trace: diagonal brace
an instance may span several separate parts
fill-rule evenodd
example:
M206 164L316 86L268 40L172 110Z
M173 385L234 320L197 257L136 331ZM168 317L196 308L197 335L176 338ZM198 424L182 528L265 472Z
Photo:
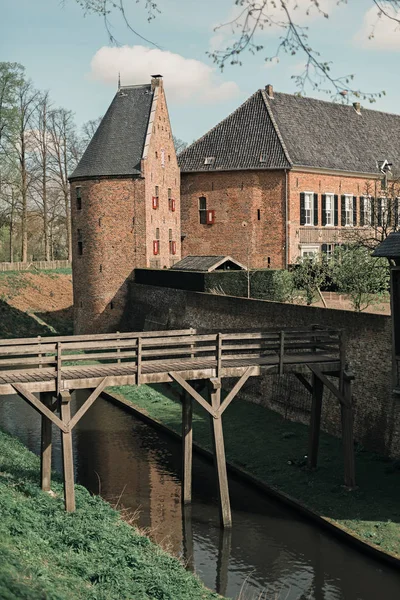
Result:
M169 376L180 385L184 389L188 392L191 397L195 400L210 414L215 418L218 418L218 414L204 398L185 380L176 372L169 372Z
M315 365L308 364L309 369L313 372L328 389L334 394L339 401L341 405L350 406L348 399L344 396L338 388L323 374L318 367L314 366Z
M36 410L43 415L44 415L65 433L69 431L68 426L60 419L47 407L39 400L28 390L21 384L13 383L12 386L18 394L25 400Z
M84 415L91 406L100 395L108 383L108 377L105 377L102 381L87 399L69 422L68 426L71 431L79 421Z
M225 398L220 407L218 411L220 417L222 414L249 378L256 373L257 367L253 366L250 366L236 383L235 385Z

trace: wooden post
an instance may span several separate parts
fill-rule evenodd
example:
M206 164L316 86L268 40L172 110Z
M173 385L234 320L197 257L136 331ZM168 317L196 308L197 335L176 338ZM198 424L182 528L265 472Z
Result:
M192 399L188 393L183 389L181 398L182 402L182 441L183 445L182 452L182 496L181 494L182 503L186 504L191 502L192 490L192 442L193 438L192 423Z
M280 344L279 363L279 375L283 375L284 363L284 343L285 335L284 331L280 331Z
M137 386L141 385L140 384L141 372L142 352L142 338L139 336L137 340Z
M121 350L118 346L117 351L117 355L121 353ZM119 357L117 360L117 363L121 363L121 359ZM117 338L117 343L119 344L121 340L119 339L121 338ZM120 333L118 330L116 333Z
M232 529L224 529L220 530L218 550L216 585L216 592L225 597L227 593L228 579L229 562L231 550L231 545Z
M309 468L314 469L317 467L318 451L319 446L320 428L322 403L324 386L323 382L312 372L312 400L310 424L309 441L308 456L307 463Z
M186 505L182 507L182 515L183 537L183 551L185 559L185 565L186 569L193 572L194 570L194 548L193 539L192 516L192 509L191 505Z
M352 398L352 381L343 376L343 394L347 402L341 404L342 436L343 440L344 462L344 476L345 486L351 489L356 488L355 473L354 440L353 433L353 421Z
M51 487L51 469L52 447L52 422L48 417L43 414L41 416L41 456L40 454L41 462L41 488L45 491L50 491ZM40 395L41 402L50 409L52 404L52 392L42 392Z
M212 437L214 453L214 460L216 466L219 502L220 522L222 527L231 527L232 523L228 483L222 424L222 419L220 415L216 417L210 416L211 421ZM218 410L221 403L221 382L213 380L213 390L211 393L211 402L213 410Z
M64 495L65 503L65 510L68 512L75 512L74 470L73 461L72 434L71 430L67 432L61 431L61 439L63 466ZM70 392L66 390L61 392L59 396L60 404L61 418L64 424L68 424L71 418L70 402L71 398Z
M57 342L57 354L56 373L57 377L56 384L56 391L57 397L58 397L62 390L62 346L61 342Z
M42 354L40 350L41 340L41 336L38 336L38 341L39 351L38 356L40 361L41 361L42 357ZM42 363L40 362L39 363L38 365L39 369L43 367Z

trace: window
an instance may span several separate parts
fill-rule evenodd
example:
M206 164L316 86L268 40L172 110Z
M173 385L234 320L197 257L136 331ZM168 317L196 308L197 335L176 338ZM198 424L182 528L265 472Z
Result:
M215 160L215 157L209 156L211 157L206 157L204 161L204 164L207 165L213 165Z
M322 253L326 255L327 260L329 260L332 258L334 251L335 244L331 243L329 244L322 244L321 248L322 252Z
M158 159L158 153L159 152L155 151L155 158Z
M155 236L156 240L159 240L160 238L160 232L159 228L156 228L156 231Z
M305 225L309 226L314 224L313 199L314 194L312 193L305 193L304 195L304 199L305 221Z
M172 229L169 229L169 240L172 240Z
M199 200L199 220L200 224L207 224L207 202L206 197L200 197Z
M308 246L302 246L301 249L301 257L306 258L312 258L317 254L318 254L320 249L319 246L310 246L306 245Z
M83 244L82 233L81 229L77 229L77 234L78 252L78 256L82 256L83 254Z
M324 221L323 224L326 226L333 226L334 224L334 195L332 194L325 194L325 202L323 202L323 209L324 213L323 217Z
M159 195L159 186L155 186L155 196L158 197Z
M169 200L172 196L172 192L171 188L168 188L168 198Z
M346 194L342 196L342 217L341 219L342 225L347 227L355 225L354 213L355 199L352 195Z
M77 210L81 210L82 208L82 202L81 191L81 187L76 187L76 204Z
M371 226L373 221L372 214L372 208L373 200L370 196L360 197L360 226Z
M163 149L161 149L161 165L164 169L165 165L165 150Z
M259 209L257 209L257 220L259 220L260 222L261 218L261 210Z

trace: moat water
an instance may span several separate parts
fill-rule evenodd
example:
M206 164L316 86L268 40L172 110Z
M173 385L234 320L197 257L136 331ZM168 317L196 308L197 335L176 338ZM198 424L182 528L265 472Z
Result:
M222 531L219 527L215 475L212 464L201 457L194 455L193 505L183 513L180 501L181 450L180 443L157 431L118 407L99 398L74 430L74 454L77 482L114 504L135 512L138 526L149 530L152 538L184 561L188 568L194 570L208 587L227 597L245 600L396 600L400 598L400 573L373 560L350 548L300 517L294 512L234 477L229 480L233 520L232 532ZM33 451L38 454L40 442L40 419L36 412L15 395L0 399L0 427L20 438ZM54 431L53 468L61 470L59 433ZM86 396L81 392L74 402L79 405Z

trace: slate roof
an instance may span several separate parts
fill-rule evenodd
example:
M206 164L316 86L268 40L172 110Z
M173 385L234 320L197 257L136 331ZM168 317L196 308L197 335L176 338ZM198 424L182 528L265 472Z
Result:
M274 98L269 98L264 90L259 90L232 114L180 154L178 159L182 172L254 169L289 168L295 166L374 174L379 174L377 162L387 159L393 163L393 171L400 174L400 115L385 113L361 107L361 115L350 105L345 105L309 98L274 92ZM204 165L205 156L216 156L212 165ZM267 158L266 163L260 163L261 153Z
M376 257L400 258L400 232L393 232L388 235L388 237L376 247L372 255Z
M137 175L141 174L140 166L151 108L153 96L150 83L145 85L127 86L121 88L116 94L112 102L70 179L104 176Z
M264 100L262 91L258 90L240 107L201 138L192 144L179 155L178 162L183 172L282 168L288 168L289 164L278 135L268 114L268 108ZM204 165L205 157L214 157L214 162L209 165ZM260 162L261 156L265 162Z
M175 270L193 271L210 272L214 270L218 267L227 262L233 263L241 269L245 269L244 265L243 265L229 256L186 256L186 257L174 264L171 268Z

